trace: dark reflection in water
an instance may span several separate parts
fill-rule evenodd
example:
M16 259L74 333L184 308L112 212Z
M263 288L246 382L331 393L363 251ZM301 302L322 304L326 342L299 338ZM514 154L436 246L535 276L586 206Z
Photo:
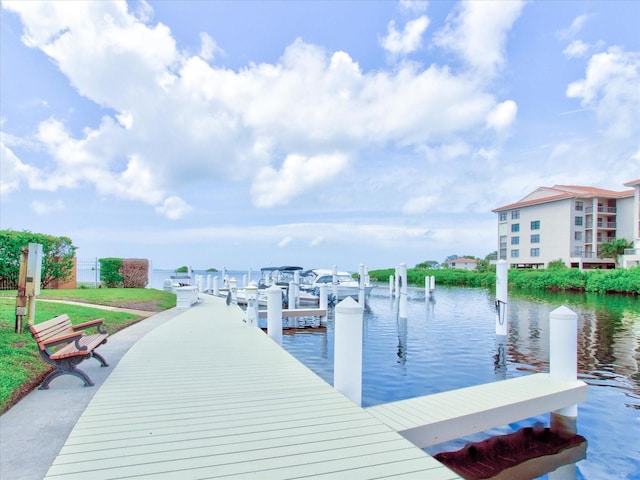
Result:
M485 290L441 287L436 290L432 301L426 301L423 291L409 290L407 319L398 319L396 303L389 298L387 288L374 289L365 316L363 359L363 406L367 406L549 370L549 314L563 304L578 314L578 373L589 385L588 400L579 406L578 433L588 439L587 458L578 462L573 469L573 479L640 479L640 319L640 299L636 297L559 293L524 294L510 291L509 306L509 328L506 344L496 340L494 295ZM333 378L333 321L330 319L326 332L284 336L284 347L330 384ZM470 441L481 441L495 435L504 435L538 423L549 424L549 414L511 424L429 449L431 454L446 450L458 450Z

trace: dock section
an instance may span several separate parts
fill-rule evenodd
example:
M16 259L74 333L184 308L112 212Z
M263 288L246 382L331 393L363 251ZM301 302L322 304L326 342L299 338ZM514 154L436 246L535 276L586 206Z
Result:
M203 296L202 301L146 335L128 351L87 407L45 477L49 480L147 478L160 479L245 478L271 479L316 478L350 478L455 479L459 477L364 409L347 399L290 355L259 329L244 327L242 310L221 299Z
M587 384L581 381L554 380L547 374L534 374L506 380L368 407L367 411L416 445L422 448L556 410L585 401L587 397Z

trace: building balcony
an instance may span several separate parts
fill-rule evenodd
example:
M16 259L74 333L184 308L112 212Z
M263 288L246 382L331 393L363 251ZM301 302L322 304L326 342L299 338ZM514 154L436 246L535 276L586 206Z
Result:
M587 258L591 259L596 258L596 256L595 252L587 251L587 252L579 250L574 250L572 253L571 257L574 258Z
M602 206L598 206L597 208L597 212L600 213L615 214L618 208L614 207ZM586 207L585 209L585 213L588 214L593 214L594 210L593 207Z

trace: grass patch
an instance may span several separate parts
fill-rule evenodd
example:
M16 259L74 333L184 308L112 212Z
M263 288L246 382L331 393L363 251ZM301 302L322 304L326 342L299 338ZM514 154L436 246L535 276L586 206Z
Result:
M66 300L150 311L159 311L174 307L176 302L175 294L153 289L81 289L77 290L43 290L38 298L44 300L36 302L35 323L40 323L61 314L67 314L74 324L98 318L104 318L107 330L112 334L145 318L137 314L99 309L86 306L47 302L46 299ZM40 358L36 344L28 330L21 334L15 333L15 303L16 291L1 291L0 296L0 413L3 413L39 384L51 367Z

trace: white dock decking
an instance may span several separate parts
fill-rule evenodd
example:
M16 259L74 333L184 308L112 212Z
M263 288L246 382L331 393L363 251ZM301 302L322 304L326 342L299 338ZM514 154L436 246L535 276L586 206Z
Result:
M305 367L257 328L247 328L242 321L243 313L237 306L227 306L224 300L205 296L202 301L149 333L129 350L90 402L45 477L50 480L143 478L154 479L254 478L261 479L322 478L345 478L352 480L368 478L451 479L459 477L362 408L353 403Z
M547 374L535 374L486 384L373 406L365 409L381 421L421 448L462 437L485 430L560 409L569 405L585 401L587 397L587 384L581 381L570 381L554 380Z

